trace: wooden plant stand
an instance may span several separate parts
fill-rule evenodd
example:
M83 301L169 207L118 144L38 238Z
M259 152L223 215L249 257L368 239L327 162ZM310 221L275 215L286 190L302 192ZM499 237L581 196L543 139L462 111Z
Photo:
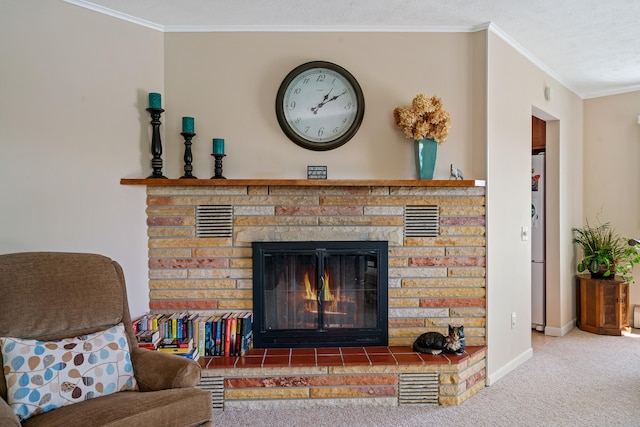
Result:
M577 325L579 329L590 332L603 335L622 335L622 332L628 330L630 325L629 318L629 283L616 279L595 278L585 275L577 275L577 292Z

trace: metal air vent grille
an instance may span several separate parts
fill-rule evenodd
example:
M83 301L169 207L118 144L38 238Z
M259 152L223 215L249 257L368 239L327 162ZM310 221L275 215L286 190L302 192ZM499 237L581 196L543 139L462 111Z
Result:
M435 237L439 236L439 206L431 205L424 206L405 206L404 229L405 237Z
M401 374L399 380L399 392L398 397L399 401L399 405L415 405L438 404L439 388L439 381L437 373L413 373L409 374Z
M198 238L225 237L232 237L233 229L233 207L230 205L197 205L195 213L196 218L195 225L195 233Z
M212 404L213 410L223 410L224 406L224 378L220 376L214 376L210 377L202 377L198 387L204 390L211 392L212 396Z

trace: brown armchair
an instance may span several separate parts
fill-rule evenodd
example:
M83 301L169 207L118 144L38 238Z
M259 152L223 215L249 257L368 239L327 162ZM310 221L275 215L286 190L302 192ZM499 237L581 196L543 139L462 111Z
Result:
M7 386L4 372L0 368L0 426L68 426L72 425L95 426L213 426L211 393L194 387L200 382L201 369L197 362L172 355L138 348L131 323L123 272L118 263L102 255L71 253L35 252L0 255L0 337L7 337L53 341L90 334L123 323L138 391L122 391L86 400L36 415L21 422L7 402Z

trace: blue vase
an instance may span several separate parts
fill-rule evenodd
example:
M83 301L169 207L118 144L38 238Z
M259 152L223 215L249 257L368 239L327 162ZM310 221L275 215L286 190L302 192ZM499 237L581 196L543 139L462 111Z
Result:
M437 153L438 143L432 139L414 140L414 149L416 168L419 179L433 179Z

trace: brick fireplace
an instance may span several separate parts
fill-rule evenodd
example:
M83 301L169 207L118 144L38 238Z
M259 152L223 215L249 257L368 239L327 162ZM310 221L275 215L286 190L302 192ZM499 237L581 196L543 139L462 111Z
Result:
M445 334L448 324L464 325L467 346L479 348L486 345L485 257L485 190L483 181L434 181L234 180L122 179L123 185L146 185L149 245L150 309L155 312L186 311L215 312L252 310L252 243L270 241L388 241L388 346L409 346L418 335L426 331L439 331ZM469 396L465 375L461 375L456 371L446 378L440 377L441 387L453 387L451 404L456 404ZM473 386L484 376L484 351L474 353ZM233 387L232 373L226 368L223 373L227 387ZM398 374L412 371L400 368Z

